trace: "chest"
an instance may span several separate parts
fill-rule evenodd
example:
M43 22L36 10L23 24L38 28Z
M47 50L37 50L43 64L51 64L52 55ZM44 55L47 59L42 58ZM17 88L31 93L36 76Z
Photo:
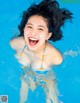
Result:
M41 55L37 57L34 55L26 55L25 52L22 56L22 58L21 58L24 64L31 65L32 69L35 70L40 70L38 69L43 68L45 70L50 69L50 67L52 64L52 57L47 55L46 56L45 54L43 59Z

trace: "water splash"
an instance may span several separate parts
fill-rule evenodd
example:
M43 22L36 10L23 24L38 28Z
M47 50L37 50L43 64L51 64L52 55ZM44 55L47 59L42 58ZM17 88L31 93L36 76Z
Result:
M74 57L79 55L80 53L80 49L76 50L78 51L69 50L65 52L64 52L63 56L66 57L64 56L69 56Z
M63 101L60 101L60 103L63 103Z

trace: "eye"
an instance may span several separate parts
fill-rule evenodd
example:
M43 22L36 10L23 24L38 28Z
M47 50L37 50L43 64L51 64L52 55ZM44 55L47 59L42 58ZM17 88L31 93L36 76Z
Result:
M26 25L26 28L32 28L32 26L30 25Z
M32 26L27 26L27 28L32 28Z
M38 28L38 30L43 31L45 30L42 28Z

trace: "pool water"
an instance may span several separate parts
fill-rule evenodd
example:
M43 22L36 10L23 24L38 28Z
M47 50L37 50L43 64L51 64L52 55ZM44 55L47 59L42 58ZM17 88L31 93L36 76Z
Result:
M15 35L18 34L18 30L17 27L21 19L21 15L22 11L26 9L30 4L31 3L36 1L36 3L40 2L40 0L32 0L34 1L29 0L25 0L25 1L21 0L17 0L9 1L11 0L4 1L6 0L0 0L0 40L0 98L2 94L3 95L7 95L8 97L8 103L19 103L20 84L20 78L21 68L14 56L15 52L16 51L12 50L9 44L10 39ZM63 7L67 8L73 12L74 16L72 23L69 23L67 22L62 29L63 30L63 34L64 36L62 40L54 43L51 42L53 45L61 51L64 57L64 61L61 65L57 66L54 70L56 74L58 86L58 88L60 92L60 97L59 97L62 102L63 103L80 103L80 12L80 3L79 1L74 2L74 0L73 0L70 2L66 0L59 0L60 6ZM30 91L28 99L28 103L45 103L45 95L43 90L39 85L38 87L33 94L33 92L31 91Z

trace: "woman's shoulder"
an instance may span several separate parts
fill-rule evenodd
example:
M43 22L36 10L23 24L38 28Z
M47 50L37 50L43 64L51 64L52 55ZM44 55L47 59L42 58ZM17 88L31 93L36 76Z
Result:
M49 54L54 65L58 65L62 63L63 59L62 54L59 50L49 43L47 44L47 48L48 56Z
M18 37L11 39L10 44L13 49L17 51L18 50L24 47L25 43L25 41L23 37Z

